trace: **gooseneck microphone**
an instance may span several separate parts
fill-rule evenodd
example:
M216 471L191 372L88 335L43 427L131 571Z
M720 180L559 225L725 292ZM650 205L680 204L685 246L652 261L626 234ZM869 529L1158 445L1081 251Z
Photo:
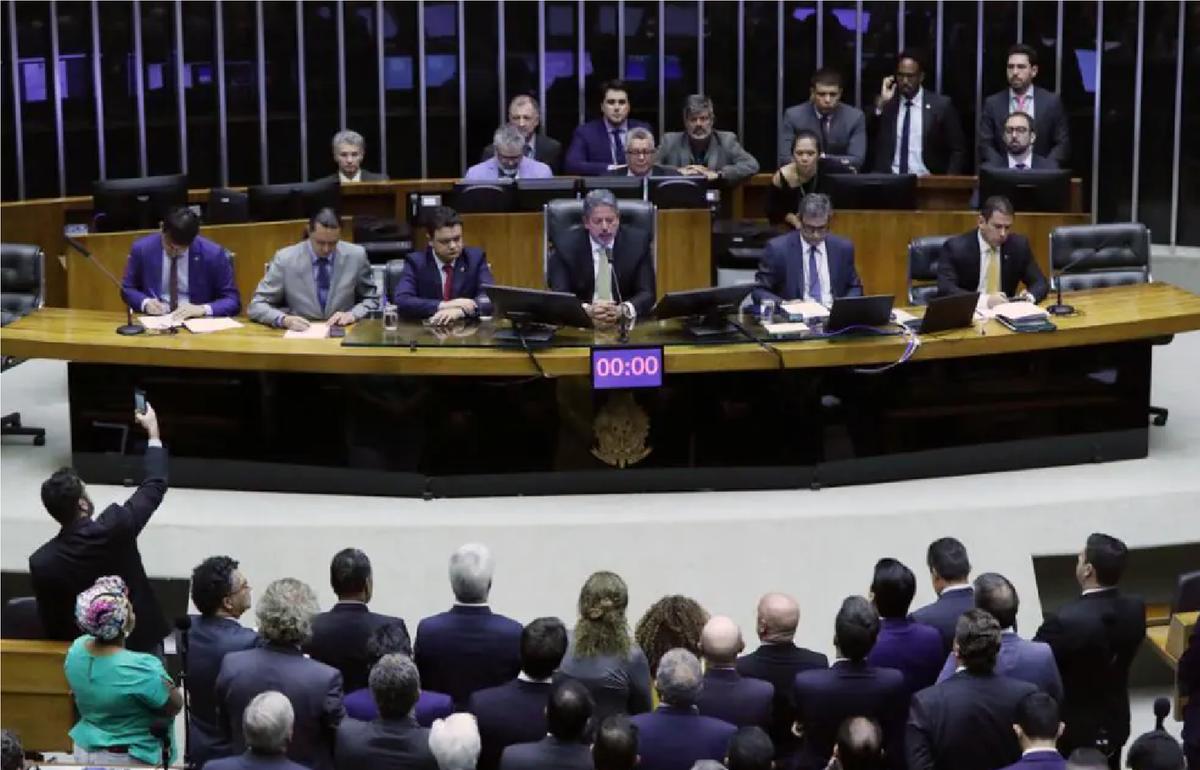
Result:
M1171 709L1171 703L1169 699L1165 697L1160 697L1155 699L1153 706L1156 723L1155 730L1164 731L1164 722L1170 713Z
M1086 261L1095 253L1089 250L1074 259L1058 271L1055 277L1055 283L1057 295L1056 303L1047 308L1047 312L1053 315L1061 316L1072 315L1075 311L1074 306L1064 304L1062 300L1062 276L1069 272L1081 263Z
M83 256L92 264L101 271L116 288L127 311L127 323L117 328L116 333L126 336L130 336L140 334L146 331L145 327L134 322L133 311L124 298L121 284L111 272L95 259L90 251L76 240L68 236L64 236L64 239L69 246Z
M178 632L178 643L177 648L180 656L181 668L179 679L183 700L184 730L184 763L187 768L193 768L191 757L190 746L190 701L188 685L188 666L189 644L188 634L192 624L191 616L185 615L176 619L174 624Z

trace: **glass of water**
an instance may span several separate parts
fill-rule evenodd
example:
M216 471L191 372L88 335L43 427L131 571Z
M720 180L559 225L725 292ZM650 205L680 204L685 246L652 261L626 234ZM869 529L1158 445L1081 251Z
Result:
M776 302L772 299L763 299L759 305L759 315L760 323L769 323L773 321L776 309Z
M384 309L382 319L384 331L397 331L399 327L399 321L398 306L391 304L387 304Z

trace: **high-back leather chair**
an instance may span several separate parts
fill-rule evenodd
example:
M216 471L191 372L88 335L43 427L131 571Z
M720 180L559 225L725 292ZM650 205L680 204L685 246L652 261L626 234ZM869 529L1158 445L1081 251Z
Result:
M42 306L44 297L44 255L40 247L35 244L1 243L0 249L0 324L5 326L33 312ZM45 445L45 428L23 426L19 412L13 412L0 417L0 431L4 435L32 436L34 445ZM5 356L0 369L7 369L18 364L18 360Z
M937 295L937 263L944 243L950 236L946 235L921 236L910 242L908 249L908 286L909 302L913 305L925 305Z
M1200 610L1200 570L1182 574L1178 577L1176 590L1171 609L1172 614Z
M574 229L582 229L583 199L559 199L547 203L544 210L543 257L543 275L547 275L550 250L554 248L563 235ZM618 209L620 216L621 226L634 226L647 231L651 237L651 248L654 267L657 272L656 206L646 200L617 199Z
M383 288L385 295L384 305L392 303L395 290L405 266L405 260L402 258L388 260L384 268L384 273Z
M0 635L5 639L43 639L45 634L38 610L36 596L18 596L10 599L6 602L0 615Z

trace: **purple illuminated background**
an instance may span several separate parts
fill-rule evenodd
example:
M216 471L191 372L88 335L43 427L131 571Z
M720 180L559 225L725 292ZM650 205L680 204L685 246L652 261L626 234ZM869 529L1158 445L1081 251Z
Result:
M662 386L663 358L662 348L592 348L593 389L650 388Z

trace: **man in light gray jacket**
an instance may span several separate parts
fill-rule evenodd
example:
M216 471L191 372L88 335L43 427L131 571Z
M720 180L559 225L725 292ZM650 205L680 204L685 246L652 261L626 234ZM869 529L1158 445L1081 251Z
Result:
M714 130L715 113L711 99L704 95L694 94L687 97L683 112L684 132L669 132L665 134L656 160L661 165L677 167L682 175L705 176L710 181L721 180L729 186L735 186L759 171L758 161L740 145L734 132Z

